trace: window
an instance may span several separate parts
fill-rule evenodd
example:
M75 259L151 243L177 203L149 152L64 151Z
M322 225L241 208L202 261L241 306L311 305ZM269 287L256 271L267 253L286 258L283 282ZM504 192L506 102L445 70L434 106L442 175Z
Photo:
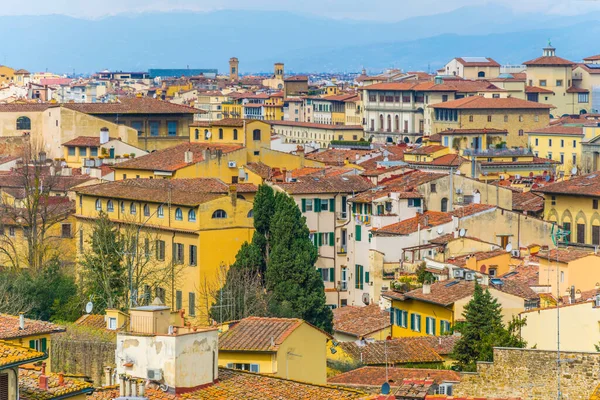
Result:
M114 210L114 205L112 200L108 200L107 203L107 212L113 212Z
M76 155L76 151L75 147L68 147L68 156L74 156Z
M481 78L485 77L485 72L483 71L479 71L478 73L478 77Z
M70 238L71 236L71 224L62 224L61 227L61 237L64 238Z
M324 282L335 282L334 272L334 268L320 268L321 276Z
M94 157L98 156L98 148L96 147L91 147L90 150L90 156Z
M195 129L194 134L196 140L199 140L199 129Z
M552 152L548 152L547 157L548 159L552 160Z
M27 130L31 129L31 122L30 118L23 116L17 118L16 123L16 129L19 130Z
M417 332L421 332L421 316L418 314L412 313L411 316L411 330Z
M592 202L593 203L592 206L593 209L596 210L598 209L598 199L593 199Z
M552 206L556 205L556 196L551 196L551 205L554 205Z
M488 115L487 118L487 122L492 122L492 115Z
M448 100L448 95L442 95L442 102L447 102Z
M47 340L46 338L43 338L39 339L29 340L29 348L34 349L37 351L44 352L48 351L47 350Z
M196 213L194 209L190 209L188 213L188 221L193 222L197 221L196 220Z
M539 139L537 138L535 138L535 146L538 146L539 144Z
M492 94L492 98L500 98L500 94Z
M585 244L585 224L577 224L577 243L583 244L584 242Z
M595 245L600 245L600 226L592 226L592 244Z
M109 317L108 329L111 330L116 330L117 328L117 319L113 317Z
M581 103L588 103L589 99L589 94L587 93L579 93L578 96L578 102Z
M562 87L563 85L563 80L556 80L556 86L558 87Z
M150 132L150 136L159 136L159 131L160 123L157 121L151 121L149 122Z
M157 214L158 218L163 218L164 216L164 210L163 205L159 205L157 209Z
M564 164L564 153L560 153L560 163L563 164Z
M540 80L539 82L539 86L543 87L547 86L547 81L545 80Z
M508 115L504 115L504 121L505 123L508 122Z
M534 117L534 121L537 122L539 122L539 115L535 115Z
M175 264L176 263L180 264L184 262L184 244L178 243L174 243L173 256Z
M189 248L189 265L192 266L196 266L197 264L197 246L195 245L190 245Z
M524 136L524 130L522 129L521 128L518 132L518 136Z
M253 140L256 141L260 141L261 139L261 133L260 129L257 129L253 130Z
M560 282L563 283L564 283L564 271L561 271L560 274Z
M135 215L136 213L136 205L133 201L130 205L130 214Z
M227 214L224 210L218 209L220 210L216 210L212 215L212 218L215 219L223 219L227 218Z
M355 241L361 241L362 232L361 229L361 225L357 224L356 226L355 224Z
M143 210L144 216L149 217L150 215L150 209L148 204L145 204L143 208Z
M447 212L448 210L448 198L443 198L441 201L441 212Z
M362 265L355 265L355 277L354 275L355 281L355 288L361 290L363 289L364 285L364 269Z
M436 319L431 317L427 317L426 320L426 332L428 335L432 335L435 336L436 332Z
M102 204L100 199L97 199L95 202L95 207L96 211L102 211Z
M436 193L436 184L430 184L430 189L431 193Z
M237 129L234 129L233 132L233 140L238 140L238 133ZM298 111L299 110L296 110L296 114Z
M410 198L412 199L408 199L408 207L421 207L421 199L419 198Z
M125 205L124 201L121 201L120 206L120 212L124 214L125 212Z
M14 237L15 235L15 227L11 226L10 228L9 226L9 236Z
M219 128L218 132L218 136L219 140L223 140L223 129L221 128Z
M576 148L577 144L576 140L573 140L572 146L574 147L572 148Z
M560 147L564 147L564 140L561 139L560 143Z
M177 121L168 121L167 124L168 132L168 136L176 136L177 134Z
M181 208L177 208L175 211L175 220L180 221L182 221L183 217L182 216L182 212Z
M189 316L195 316L195 293L193 292L189 292L188 301L189 313L188 311Z
M250 210L247 215L247 218L253 218L253 210Z
M227 363L226 366L227 368L239 370L249 371L253 373L259 373L259 364L241 363Z
M450 322L448 321L441 320L440 323L440 334L444 335L442 334L450 333Z
M182 291L177 290L176 293L176 311L178 311L182 309L183 308L182 303Z
M131 123L131 127L135 129L137 132L139 137L143 135L143 122L139 121L132 121Z
M329 204L327 199L321 199L320 204L321 207L320 208L321 211L328 211L328 206Z
M156 243L156 259L160 261L164 261L165 259L165 241L161 240L157 240Z

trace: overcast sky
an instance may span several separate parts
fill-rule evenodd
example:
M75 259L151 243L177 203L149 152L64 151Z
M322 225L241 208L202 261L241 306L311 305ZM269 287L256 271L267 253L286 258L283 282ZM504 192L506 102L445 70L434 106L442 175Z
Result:
M600 0L438 0L265 0L51 0L22 0L5 2L0 9L0 15L23 15L62 14L80 17L98 17L120 13L151 11L171 11L180 10L209 11L223 9L279 10L315 14L324 17L381 20L400 20L408 17L440 13L464 6L486 3L493 3L507 6L516 11L530 11L554 14L571 15L600 10Z

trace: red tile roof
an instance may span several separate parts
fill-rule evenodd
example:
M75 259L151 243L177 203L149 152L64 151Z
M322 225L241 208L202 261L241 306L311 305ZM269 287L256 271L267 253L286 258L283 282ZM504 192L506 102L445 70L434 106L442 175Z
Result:
M429 166L452 167L456 167L461 165L465 162L467 162L467 160L458 154L447 154L433 160L429 162L417 161L407 161L408 164L412 166L420 166L424 167Z
M75 137L76 138L62 144L62 146L79 147L100 147L100 137L82 136ZM115 140L115 138L111 138L108 140Z
M530 191L526 192L514 192L512 196L513 201L513 205L512 209L515 211L537 213L543 211L544 207L544 201L543 197Z
M390 312L381 310L378 304L371 304L365 307L357 306L352 306L340 307L333 310L333 317L334 331L351 335L359 338L390 327Z
M289 81L289 82L298 81L308 81L308 76L301 75L297 75L295 76L291 76L284 78L284 82Z
M249 317L237 322L219 337L219 351L249 351L276 352L293 331L305 323L303 320L294 318L277 318L255 317Z
M593 55L595 56L590 56L583 59L585 61L596 61L600 60L600 55Z
M516 267L509 272L500 277L501 278L506 281L507 280L516 281L531 287L539 285L539 265L521 265Z
M387 373L388 381L391 386L400 386L405 379L432 379L437 385L446 382L460 382L461 378L459 373L451 370L432 369L400 368L390 367L386 369L385 367L367 366L337 375L328 379L329 384L348 386L376 386L381 387L382 384L386 382L386 371Z
M493 397L469 397L471 396L465 397L450 396L442 395L427 395L424 400L521 400L521 398L515 397L505 397L501 398Z
M242 149L243 145L231 144L193 143L183 143L178 145L153 152L149 154L113 165L115 169L123 169L146 170L174 172L181 168L203 161L205 152L208 151L212 154L219 150L224 154ZM185 154L186 150L192 152L192 162L185 162Z
M375 186L369 181L363 177L354 175L350 176L341 176L320 177L314 177L308 176L304 178L298 178L297 182L277 183L277 185L289 194L320 194L355 193L362 192L370 189Z
M49 108L59 107L59 104L47 103L28 103L24 104L14 103L9 103L7 104L0 104L0 113L3 112L38 112L47 110Z
M307 160L308 159L322 162L328 165L338 166L342 166L346 164L346 162L351 163L355 163L359 159L374 152L373 150L345 149L330 148L323 151L314 152L306 155Z
M554 108L554 106L546 104L524 100L516 98L488 98L481 96L471 96L460 99L436 104L429 106L433 108L454 109L549 109Z
M568 93L589 93L589 90L584 88L579 88L571 86L565 91Z
M466 267L467 262L470 258L474 258L478 261L486 260L492 258L504 255L510 255L507 251L503 249L498 249L494 250L477 252L465 255L457 256L456 257L452 256L448 257L447 263L460 267Z
M408 235L418 231L418 229L425 229L452 222L452 215L444 212L427 211L422 214L418 214L417 216L374 230L374 234L379 235L379 234L394 235Z
M4 369L6 367L20 365L47 358L47 355L42 352L12 343L4 341L0 341L0 368Z
M386 363L393 364L422 363L442 363L444 359L427 344L421 341L405 340L379 340L360 344L356 341L352 342L342 342L337 345L346 353L354 359L361 362L366 365L385 365Z
M496 209L496 206L485 204L477 203L473 203L462 207L457 207L453 212L453 216L460 218L469 216L473 215L490 210Z
M555 93L551 90L540 87L532 86L526 86L525 91L527 93L540 93L549 94L553 94Z
M410 188L415 188L423 184L428 183L441 178L447 177L448 175L444 173L440 173L426 172L417 170L413 170L405 173L399 176L395 176L381 181L380 184L384 184L389 187L392 187L398 189L402 188L406 191Z
M508 131L504 129L486 128L482 128L478 129L448 129L438 133L438 135L449 135L482 134L508 134ZM430 140L432 140L431 138L430 136Z
M480 61L466 61L462 58L456 58L456 60L464 66L471 67L500 67L500 64L491 58L486 57L487 61L488 62Z
M19 316L14 316L6 314L0 314L0 339L4 340L7 339L12 339L36 335L40 335L57 333L65 331L65 328L49 322L29 319L30 318L25 318L25 329L20 330L19 323Z
M250 163L246 163L245 168L255 173L264 179L268 179L271 177L272 173L272 168L269 166L261 162L254 162Z
M46 373L48 385L48 389L41 389L39 383L41 372L40 368L29 368L21 367L19 370L19 398L25 400L44 400L61 399L71 397L82 396L86 394L90 394L95 390L91 384L81 380L63 376L62 381L62 385L59 381L59 375L54 373Z
M533 190L536 192L547 194L558 194L578 196L591 196L596 197L600 196L600 173L592 173L586 175L571 177L571 179L553 183L544 186Z
M575 63L560 57L554 56L543 56L524 62L523 65L530 66L571 66L575 65Z
M540 251L537 255L538 258L547 259L551 261L558 261L564 263L568 263L589 256L600 257L594 253L594 249L577 248L573 247L569 247L567 248L551 249L548 251ZM600 261L600 258L596 259L593 261Z
M197 114L206 113L206 111L183 105L181 105L147 97L121 97L117 102L111 103L63 103L63 107L88 114Z
M446 146L438 145L428 145L430 146L425 146L405 151L405 154L424 155L428 155L446 149Z
M318 129L329 130L337 130L335 131L344 130L354 130L363 132L363 127L359 125L337 125L314 123L308 122L286 121L275 120L271 121L263 121L272 125L286 126L293 127L301 127Z
M558 125L553 125L555 126L550 126L542 128L532 130L527 132L529 134L560 135L570 135L581 136L584 134L583 127Z

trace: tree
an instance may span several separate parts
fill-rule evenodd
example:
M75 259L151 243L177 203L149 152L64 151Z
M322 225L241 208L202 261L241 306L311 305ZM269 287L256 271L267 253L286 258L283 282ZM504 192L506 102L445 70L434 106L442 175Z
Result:
M263 261L259 267L259 273L264 277L269 259L270 253L271 227L271 221L275 207L275 195L273 189L267 185L260 185L254 200L253 207L253 214L255 231L252 242L252 245L257 247L262 255Z
M326 305L323 281L315 266L318 256L317 251L310 239L306 221L293 199L284 193L278 193L275 198L275 208L270 227L270 251L266 274L266 288L273 293L271 304L271 310L275 315L300 318L328 332L333 332L332 311Z
M455 330L461 333L461 337L455 345L453 356L458 361L458 367L462 370L475 371L477 361L493 361L493 347L525 347L526 343L518 335L518 330L525 324L525 320L518 321L513 318L507 330L502 321L502 308L488 290L484 290L476 281L473 297L465 307L462 315L466 321L455 326Z
M122 239L115 224L111 222L105 213L100 213L99 217L95 220L89 242L90 246L89 251L84 252L80 263L82 267L81 278L84 294L94 298L98 310L103 310L107 308L123 308L127 306L126 296L127 290L127 272L122 262L122 256L124 248Z
M425 263L421 263L417 268L417 281L421 284L429 283L430 284L436 281L434 274L426 270L426 268Z

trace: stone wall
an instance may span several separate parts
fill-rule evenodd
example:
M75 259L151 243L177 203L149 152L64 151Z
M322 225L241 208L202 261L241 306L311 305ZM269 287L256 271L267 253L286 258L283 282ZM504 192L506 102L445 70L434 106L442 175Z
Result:
M525 349L494 348L494 363L478 363L478 373L463 373L460 384L454 386L454 395L458 397L463 396L482 396L495 398L518 397L523 399L552 400L557 399L557 353L552 351ZM566 352L561 354L561 386L562 398L571 400L580 399L588 399L600 381L600 353Z
M23 135L21 136L16 136L0 137L0 155L17 155L22 153L27 144L29 140L29 135Z
M90 377L93 381L94 386L100 386L104 384L104 377L103 368L106 366L115 366L115 360L116 342L111 342L88 340L74 340L65 336L58 335L59 337L52 339L52 348L51 367L53 372L63 372L69 374L81 374Z

